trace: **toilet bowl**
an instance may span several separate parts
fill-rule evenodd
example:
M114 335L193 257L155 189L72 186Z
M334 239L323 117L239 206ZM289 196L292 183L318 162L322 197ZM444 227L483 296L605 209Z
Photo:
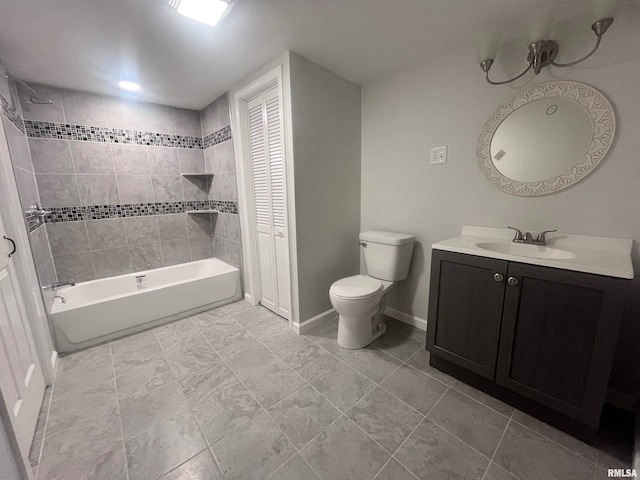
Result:
M407 277L415 237L410 235L376 231L367 231L359 234L369 274L351 276L338 280L331 285L329 292L331 304L339 315L337 343L344 349L360 349L370 344L386 332L386 326L381 317L386 307L386 294L395 283Z
M332 284L329 292L330 300L334 308L339 314L338 333L337 342L342 348L351 349L359 349L368 345L386 332L386 326L381 318L386 306L386 293L392 286L394 282L385 282L362 274L338 280Z

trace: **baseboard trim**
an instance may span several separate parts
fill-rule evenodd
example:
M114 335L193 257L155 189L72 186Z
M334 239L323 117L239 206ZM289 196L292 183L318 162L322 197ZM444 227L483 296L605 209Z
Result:
M293 322L292 327L293 331L299 334L305 333L316 326L331 320L338 317L337 312L333 309L328 310L301 323Z
M427 327L427 320L399 311L387 306L384 313L390 317L417 328L421 330L426 331Z

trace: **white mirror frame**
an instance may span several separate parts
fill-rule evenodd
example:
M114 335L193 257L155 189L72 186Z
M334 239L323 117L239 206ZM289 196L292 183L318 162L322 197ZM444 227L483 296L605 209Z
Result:
M503 192L519 196L537 196L550 194L566 188L579 181L596 168L611 147L615 134L616 123L613 107L603 94L592 87L581 83L569 81L554 81L538 84L520 92L501 105L490 119L485 123L478 142L477 157L480 168L487 179ZM586 110L592 122L592 138L588 149L584 156L576 161L574 165L562 174L539 182L519 182L502 175L494 166L490 153L491 141L500 124L513 112L527 103L547 97L562 97L576 102Z

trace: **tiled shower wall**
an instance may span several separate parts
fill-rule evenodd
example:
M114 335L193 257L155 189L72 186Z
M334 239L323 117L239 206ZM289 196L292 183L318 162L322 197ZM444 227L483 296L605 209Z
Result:
M226 94L217 99L200 112L201 118L205 159L207 172L214 173L210 194L210 199L222 200L236 205L238 200L233 141L228 134L221 137L221 133L230 132L230 121L228 95ZM215 256L232 265L241 268L242 254L239 217L237 213L221 213L217 215L214 236L214 252Z
M3 68L0 63L0 97L2 114L1 118L6 134L21 204L24 212L28 210L35 204L40 202L33 166L23 122L20 106L16 100L14 105L11 98L17 99L17 93L14 85L8 82ZM27 222L30 243L40 284L47 285L56 281L56 274L47 236L45 224L38 224L33 217L29 215ZM48 307L53 299L53 295L49 293L44 296Z
M36 86L39 95L54 102L46 105L29 103L27 88L18 88L36 179L42 207L53 211L46 226L58 280L83 281L207 258L214 255L214 230L229 231L227 219L218 221L215 214L185 212L213 208L226 212L225 216L237 217L237 198L223 194L227 189L217 189L214 172L206 166L227 162L217 158L225 152L209 156L210 161L205 163L199 111L128 101L110 97L43 86ZM211 144L231 143L229 127L212 130L207 140Z

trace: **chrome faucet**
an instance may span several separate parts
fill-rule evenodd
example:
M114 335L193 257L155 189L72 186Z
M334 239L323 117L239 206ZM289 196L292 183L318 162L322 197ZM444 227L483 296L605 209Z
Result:
M70 279L69 281L57 282L47 286L43 286L42 288L46 290L49 289L55 290L61 287L66 285L75 286L76 284L74 280Z
M510 229L515 230L515 235L512 241L515 243L520 243L537 245L544 246L546 245L546 233L557 232L557 229L543 231L538 234L534 240L532 233L528 232L524 233L518 229L510 226L506 227Z
M55 298L59 298L63 304L66 304L66 300L63 296L59 295L55 295L54 298L55 300Z

